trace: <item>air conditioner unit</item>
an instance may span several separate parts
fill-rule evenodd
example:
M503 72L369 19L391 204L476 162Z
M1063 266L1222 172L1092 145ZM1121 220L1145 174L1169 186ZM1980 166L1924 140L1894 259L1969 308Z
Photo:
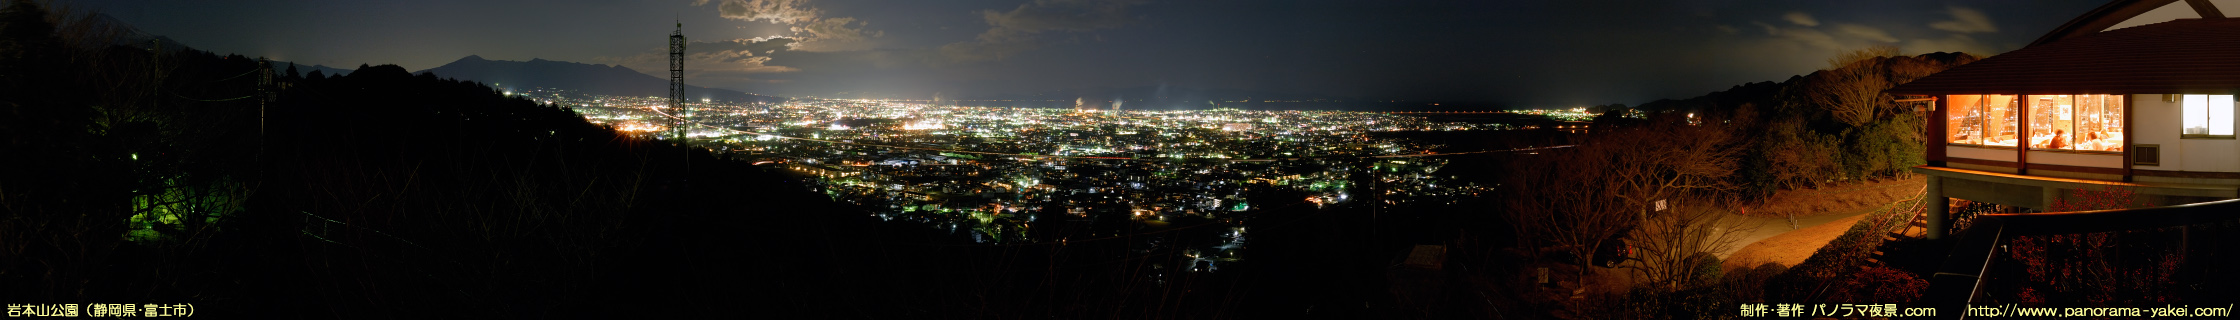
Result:
M2153 166L2159 166L2160 153L2158 144L2138 144L2132 146L2132 165Z

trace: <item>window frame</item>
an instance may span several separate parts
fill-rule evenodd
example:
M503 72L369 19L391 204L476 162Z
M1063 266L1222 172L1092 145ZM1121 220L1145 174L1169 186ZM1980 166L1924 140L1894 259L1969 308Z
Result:
M2076 107L2073 111L2077 120L2077 125L2081 125L2088 114L2084 113L2085 100L2088 96L2097 99L2097 115L2102 116L2094 122L2103 128L2112 127L2119 129L2123 137L2117 151L2095 150L2072 150L2078 152L2108 154L2124 154L2130 148L2130 144L2136 140L2128 121L2130 117L2128 110L2133 107L2129 103L2127 94L2077 94L2072 97ZM2072 132L2072 139L2081 139L2085 132ZM2125 111L2109 112L2112 105ZM2105 117L2111 114L2115 117L2112 121ZM2076 143L2082 142L2073 140L2072 149Z
M2026 151L2037 151L2088 154L2121 154L2126 151L2085 150L2075 148L2081 133L2075 132L2077 123L2083 116L2082 99L2093 96L2102 99L2100 110L2106 110L2108 104L2121 104L2121 108L2130 108L2127 94L1952 94L1945 97L1948 101L1957 100L1950 96L1976 96L1976 103L1971 106L1947 105L1945 145L1992 149L2007 149L2020 148ZM2013 109L2017 116L2002 123L2017 123L2039 111L2030 105L2034 96L2068 95L2072 106L2070 112L2072 117L2069 135L2070 148L2030 148L2028 138L2018 138L2015 145L1999 145L1987 143L1992 140L1984 135L1991 130L1986 127L1994 116L1994 96L2012 97L2005 109ZM1973 126L1958 126L1951 124L1953 112L1973 111L1978 113L1979 117ZM1970 127L1974 129L1973 143L1951 141L1949 133L1963 129L1959 127ZM2133 137L2127 121L2129 114L2117 114L2118 119L2105 124L2117 126L2123 130L2126 136L2126 148ZM2017 126L2015 133L2019 136L2027 136L2028 128ZM2236 100L2236 112L2240 112L2240 100Z
M2210 140L2234 140L2236 136L2230 132L2221 135L2212 133L2200 134L2189 134L2184 131L2189 128L2185 125L2187 119L2192 116L2193 110L2187 103L2191 96L2203 96L2205 103L2209 105L2203 109L2206 128L2214 131L2214 122L2219 121L2212 116L2216 113L2209 108L2214 108L2216 97L2221 96L2227 97L2226 102L2236 104L2227 106L2228 112L2236 107L2240 107L2240 103L2234 103L2234 99L2240 99L2240 96L2225 94L2221 95L2215 94L2179 94L2177 101L2180 108L2180 139ZM2224 121L2231 123L2235 121L2234 116L2228 115Z
M1982 94L1963 95L1956 94L1943 97L1948 101L1959 101L1952 96L1975 96L1973 105L1965 106L1959 106L1947 105L1946 110L1947 131L1944 139L1947 145L1952 145L1976 147L1998 147L1982 143L1985 141L1983 127L1984 118L1988 116L1985 111L1988 95ZM1976 114L1975 124L1971 126L1952 124L1951 120L1955 111L1964 111ZM1964 131L1963 127L1971 127L1976 130L1971 133L1970 142L1953 142L1950 135L1958 131ZM1961 115L1958 117L1967 117L1967 115ZM1967 123L1963 119L1960 123Z
M1944 145L1994 149L2010 149L2021 148L2025 150L2041 150L2054 151L2060 149L2033 149L2027 147L2027 128L2018 125L2014 131L2018 138L2015 145L2001 145L1989 143L1993 137L1988 136L1989 131L1988 124L1996 116L1992 102L1994 97L1999 96L2011 97L2001 111L2011 111L2016 114L2011 118L2004 118L2003 124L2017 124L2025 118L2029 116L2025 110L2027 106L2023 104L2023 100L2030 95L2018 94L1954 94L1945 96L1951 100L1950 96L1969 95L1977 96L1977 103L1973 108L1980 116L1973 127L1977 129L1973 138L1976 143L1951 142L1947 134ZM1948 134L1950 129L1950 110L1956 110L1960 108L1948 106L1947 120Z
M2037 137L2035 128L2020 129L2021 131L2028 132L2030 137L2026 140L2019 141L2020 146L2032 151L2062 151L2066 152L2081 151L2095 151L2093 150L2078 150L2074 148L2077 142L2075 124L2079 107L2079 97L2083 94L2033 94L2031 95L2017 95L2019 99L2030 106L2025 107L2033 127L2039 126L2042 120L2037 118L2041 113L2052 112L2051 108L2042 109L2035 105L2039 98L2046 97L2053 99L2060 99L2050 97L2065 97L2070 103L2068 114L2071 118L2069 127L2063 128L2055 128L2050 124L2044 124L2047 128L2046 132L2048 135L2059 136L2053 134L2054 130L2060 130L2066 133L2065 141L2069 143L2066 148L2042 148L2030 146L2030 141L2034 141Z
M2069 97L2071 104L2070 114L2072 118L2068 133L2069 147L2064 149L2044 148L2029 148L2028 151L2059 152L2065 153L2121 155L2126 151L2114 151L2077 149L2078 143L2082 142L2082 131L2075 129L2080 126L2087 115L2084 111L2085 101L2088 97L2101 99L2100 109L2102 114L2106 114L2107 105L2111 103L2122 104L2121 108L2130 108L2124 99L2128 95L2118 94L2061 94ZM2110 122L2118 128L2123 129L2125 135L2123 148L2128 148L2132 138L2129 133L2131 129L2123 119L2128 118L2123 114L2116 114L2117 120L2113 121L2101 120L2103 122ZM2018 95L2023 97L2046 96L2052 95ZM2032 107L2030 112L2035 113L2039 111Z

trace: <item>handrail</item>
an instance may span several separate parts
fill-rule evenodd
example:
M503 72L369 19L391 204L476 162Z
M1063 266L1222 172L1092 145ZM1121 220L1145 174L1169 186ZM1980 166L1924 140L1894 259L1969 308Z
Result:
M2217 201L2147 208L2016 214L1980 214L1969 228L1955 235L1955 246L1930 280L1930 286L1922 298L1941 310L1963 311L1982 290L1985 273L1991 268L1998 245L2015 236L2091 233L2174 227L2240 219L2240 199ZM1950 318L1965 318L1966 312L1952 312Z
M2023 214L1986 214L1979 216L2006 220L2008 228L2015 228L2006 233L2014 235L2044 235L2107 232L2172 227L2203 223L2240 219L2240 199L2227 200L2147 208Z

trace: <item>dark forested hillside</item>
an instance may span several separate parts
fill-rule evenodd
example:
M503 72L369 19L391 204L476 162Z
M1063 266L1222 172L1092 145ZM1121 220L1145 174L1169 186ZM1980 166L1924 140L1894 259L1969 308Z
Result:
M86 315L94 303L193 304L196 316L227 318L627 318L696 317L857 318L1010 317L1064 318L1223 315L1247 307L1295 314L1321 304L1356 305L1334 296L1374 292L1379 258L1324 265L1334 252L1378 258L1368 247L1271 246L1234 270L1285 270L1163 277L1188 263L1174 247L1143 247L1136 241L1150 236L1204 236L1206 229L1129 230L1122 236L1002 246L953 244L925 225L883 222L803 188L798 178L663 141L630 136L587 122L571 109L512 98L487 85L388 66L363 66L345 75L290 72L261 58L113 45L126 34L82 31L83 17L47 13L33 0L16 0L0 12L0 144L0 234L0 300L13 304L77 304ZM1345 276L1354 286L1317 285L1330 275L1311 270L1370 270ZM1270 238L1325 239L1307 228L1260 232ZM1258 210L1281 216L1305 216L1301 205ZM1335 219L1283 225L1338 228Z
M283 93L273 108L262 191L251 202L249 225L269 227L274 241L297 242L302 250L277 250L263 257L271 274L301 277L279 282L269 290L297 293L270 297L310 303L319 311L355 307L334 302L389 300L474 311L477 306L567 306L642 299L649 305L664 301L715 303L789 291L797 295L773 295L756 301L806 299L816 287L759 284L739 273L819 278L822 249L800 244L825 242L823 228L852 225L842 217L863 217L759 169L662 142L619 135L611 129L586 123L574 111L506 97L483 85L406 73L401 67L366 66L345 77L304 81ZM493 315L574 315L583 310L525 308L488 310ZM365 290L374 283L394 290ZM785 257L790 263L769 263L773 257ZM797 306L814 301L786 301Z
M767 312L804 312L831 299L830 286L773 278L832 279L825 238L867 231L852 210L802 189L786 177L659 141L629 137L587 122L570 110L508 98L485 85L410 74L396 66L368 66L339 77L293 77L250 58L187 50L153 51L126 46L80 47L86 37L116 37L118 33L67 32L77 17L47 14L32 1L16 1L0 12L0 150L6 150L0 182L0 298L11 303L194 303L200 316L273 318L552 317L716 314L724 311L675 305L761 306Z
M1628 109L1621 105L1606 107L1614 116L1633 111L1698 115L1697 121L1731 127L1746 138L1737 146L1750 149L1741 157L1741 168L1733 178L1748 196L1761 197L1779 189L1817 187L1852 181L1903 175L1904 168L1922 164L1921 119L1912 109L1919 103L1899 103L1881 90L1979 59L1971 54L1938 52L1911 56L1896 55L1895 48L1883 51L1864 50L1849 56L1832 59L1830 68L1778 82L1750 83L1692 98L1659 100Z

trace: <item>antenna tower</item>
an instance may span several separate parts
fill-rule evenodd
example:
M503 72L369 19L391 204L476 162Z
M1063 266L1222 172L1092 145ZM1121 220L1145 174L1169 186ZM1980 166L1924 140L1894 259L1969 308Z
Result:
M675 125L671 127L675 139L682 141L686 135L687 118L690 113L684 102L684 85L682 81L684 57L684 52L687 42L681 30L681 22L677 22L677 30L669 36L669 66L671 78L668 103L672 108L676 118Z

